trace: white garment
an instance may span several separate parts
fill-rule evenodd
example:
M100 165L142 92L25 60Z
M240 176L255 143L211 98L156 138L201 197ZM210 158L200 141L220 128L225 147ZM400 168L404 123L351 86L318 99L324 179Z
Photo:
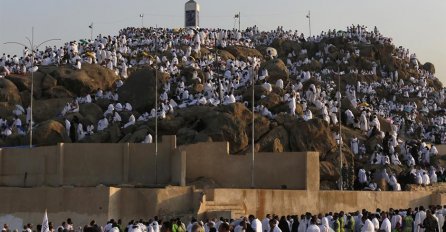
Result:
M375 228L372 222L368 219L366 219L366 222L365 220L364 224L361 229L361 232L375 232Z
M307 229L306 232L320 232L320 228L316 225L315 224L311 224Z
M257 219L253 219L251 222L251 226L252 228L255 232L262 232L262 224L259 219L255 218Z
M145 144L152 143L152 139L153 141L152 136L149 132L149 134L147 134L143 142L141 143L147 143Z
M387 218L385 218L382 222L380 229L382 231L387 232L391 232L391 223L389 219Z

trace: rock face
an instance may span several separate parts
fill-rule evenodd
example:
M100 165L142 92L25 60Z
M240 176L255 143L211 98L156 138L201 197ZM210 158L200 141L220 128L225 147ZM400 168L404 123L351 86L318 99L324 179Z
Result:
M256 49L244 47L236 46L231 46L226 48L225 49L225 50L232 54L235 58L241 59L246 61L248 58L249 57L254 58L252 57L257 57L259 58L264 56Z
M60 118L60 114L65 104L72 101L72 99L68 98L53 98L55 99L38 100L34 100L33 103L34 104L33 108L33 121L40 122L46 121L55 118L59 116Z
M0 80L0 102L6 102L10 104L19 104L21 103L21 99L18 88L14 85L14 83L9 80L2 78Z
M283 79L281 80L286 81L289 77L289 73L287 68L284 62L280 59L275 59L266 62L260 67L266 69L267 69L269 75L268 80L271 84L275 84L278 79Z
M338 181L340 177L339 168L340 167L336 168L333 163L326 161L321 161L320 164L320 175L321 181Z
M53 120L49 120L40 124L35 128L33 138L33 144L40 146L51 145L59 143L70 142L70 139L67 134L65 128L60 122Z
M133 108L141 112L148 111L155 105L155 74L153 70L147 69L141 69L131 74L131 75L122 87L118 91L119 96L121 101L128 102L132 104ZM161 84L158 85L161 87Z
M290 144L291 150L296 151L318 151L324 154L336 147L336 142L335 142L330 129L326 122L321 119L313 119L307 122L300 122L294 123L289 127L290 139Z
M115 82L119 77L112 71L101 66L97 65L83 64L81 70L73 70L71 67L67 66L62 67L50 73L56 78L58 82L68 90L78 95L85 95L93 92L98 89L107 90L111 89Z
M423 66L422 65L423 69L433 74L435 74L435 67L432 63L428 62L426 62Z

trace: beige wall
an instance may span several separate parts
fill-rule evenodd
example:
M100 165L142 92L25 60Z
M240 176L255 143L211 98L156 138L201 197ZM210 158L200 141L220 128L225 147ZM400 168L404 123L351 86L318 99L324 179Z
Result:
M197 190L192 187L138 188L88 187L44 187L26 188L0 187L0 223L9 223L13 229L18 228L25 223L32 223L36 225L42 222L43 213L47 208L49 220L58 225L68 217L72 218L76 226L84 225L94 218L101 226L110 218L122 219L125 224L132 219L147 219L156 215L160 216L166 219L179 216L188 219L192 216L196 216L200 209L206 216L206 203L211 202L224 210L224 206L236 206L243 210L236 216L253 214L263 218L266 213L275 213L280 215L301 214L306 212L317 213L343 210L349 212L364 208L368 210L395 208L402 208L415 207L421 205L427 206L431 204L446 204L446 195L429 192L358 192L287 190L255 189L209 189L205 191L206 201L203 201L201 190ZM223 211L216 216L230 215Z
M164 136L158 147L158 156L155 155L155 144L130 144L126 143L112 144L74 144L68 143L55 146L32 148L16 148L0 149L0 185L16 187L61 186L70 186L93 187L101 184L106 185L119 185L126 184L146 186L150 185L171 183L171 155L176 148L175 136ZM157 179L155 173L155 166L157 166Z
M262 217L268 213L273 213L281 215L296 214L302 214L306 212L310 212L314 214L339 211L353 212L357 210L366 209L371 211L377 208L385 209L394 208L403 208L414 207L422 205L427 206L431 204L445 204L444 199L440 200L431 192L391 192L343 191L313 191L291 190L276 190L254 189L211 189L206 191L207 200L212 201L220 205L241 205L245 210L245 215L253 214Z
M200 143L179 147L180 150L186 151L186 173L187 181L191 182L201 177L211 178L219 186L231 188L247 188L251 187L251 172L252 158L251 154L245 155L230 155L229 150L228 143L223 142L217 143ZM319 158L318 153L314 152L291 152L289 153L255 153L254 178L255 188L262 188L280 189L284 186L289 189L306 189L319 190Z
M228 142L200 143L176 148L175 136L164 136L158 147L158 156L155 155L155 144L131 144L127 143L107 144L76 144L68 143L55 146L32 148L9 148L0 150L0 186L20 187L59 186L93 187L98 185L113 186L131 185L138 186L177 185L184 186L186 181L193 181L200 177L213 179L219 187L234 188L251 188L251 173L252 155L229 155L229 146ZM298 189L319 190L319 160L318 153L312 152L300 153L255 153L254 179L255 187L277 189L284 187L288 189Z

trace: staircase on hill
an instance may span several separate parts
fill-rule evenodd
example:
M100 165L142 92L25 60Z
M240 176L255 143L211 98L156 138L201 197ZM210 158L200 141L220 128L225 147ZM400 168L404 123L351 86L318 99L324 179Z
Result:
M244 207L242 202L220 203L214 200L214 189L203 189L202 192L203 193L200 206L197 213L198 218L218 218L222 217L227 218L233 218L231 219L239 218L242 216L246 216L246 211Z

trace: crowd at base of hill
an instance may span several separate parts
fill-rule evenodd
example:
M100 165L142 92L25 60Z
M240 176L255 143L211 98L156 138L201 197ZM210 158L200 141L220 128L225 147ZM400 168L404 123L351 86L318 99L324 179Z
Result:
M219 218L209 218L202 220L198 220L194 218L186 222L179 218L163 219L157 216L146 220L141 219L137 220L132 220L125 225L121 219L117 220L111 219L104 226L99 225L93 220L87 225L75 225L73 221L69 218L57 226L50 221L47 231L43 231L41 225L37 225L35 230L32 224L28 224L23 227L23 232L218 232L336 232L441 232L446 231L445 217L446 213L446 206L431 206L426 209L422 206L411 209L396 209L390 208L387 212L378 208L374 212L370 212L364 209L353 212L332 212L315 214L307 213L300 215L293 215L281 216L273 214L267 214L262 220L252 215L235 219ZM10 232L10 228L5 224L1 232ZM14 229L13 232L18 232L18 229Z

